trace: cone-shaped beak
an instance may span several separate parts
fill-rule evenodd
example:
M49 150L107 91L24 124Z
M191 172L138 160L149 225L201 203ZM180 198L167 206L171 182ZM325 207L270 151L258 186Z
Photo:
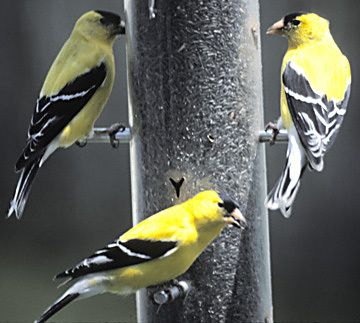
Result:
M114 28L113 34L114 33L116 35L125 34L125 22L121 20L120 24Z
M247 224L246 223L245 217L242 214L238 208L235 208L229 217L226 217L226 221L236 227L241 229L245 229Z
M283 35L285 33L284 28L284 20L282 19L280 20L272 25L272 26L268 28L266 34L274 34Z

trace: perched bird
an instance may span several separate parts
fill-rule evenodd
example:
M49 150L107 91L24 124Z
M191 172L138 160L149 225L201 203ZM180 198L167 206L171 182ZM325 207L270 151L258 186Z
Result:
M350 66L347 58L343 55L333 39L329 29L329 21L313 13L296 12L288 15L270 27L266 33L285 36L288 41L288 49L283 59L281 71L281 116L276 125L271 123L267 125L267 130L272 127L274 140L280 128L287 128L289 140L285 167L279 180L266 199L266 206L271 209L279 209L286 218L290 216L294 200L299 188L301 176L306 168L320 172L324 168L323 156L333 144L343 120L349 100L351 79Z
M34 179L39 169L50 155L59 147L67 148L75 142L82 141L92 135L94 124L102 111L112 89L115 72L112 46L116 37L125 32L125 25L118 15L110 12L102 11L90 11L81 16L78 20L69 38L65 43L52 65L47 75L36 104L29 128L26 145L15 166L15 171L21 173L8 213L8 218L13 212L19 220L23 213L30 189Z
M67 304L76 299L80 299L107 292L125 295L146 287L170 280L184 273L206 247L221 231L228 223L242 229L246 221L239 209L238 204L228 197L213 191L204 191L183 203L164 210L146 219L125 233L116 240L72 268L59 274L54 278L68 278L67 282L77 278L81 278L71 287L50 307L44 313L36 322L43 322L47 320Z

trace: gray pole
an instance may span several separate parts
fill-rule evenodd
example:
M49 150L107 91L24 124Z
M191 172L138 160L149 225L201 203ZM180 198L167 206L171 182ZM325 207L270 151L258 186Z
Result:
M263 124L258 0L194 0L190 1L178 0L125 0L127 24L127 50L131 140L130 144L132 196L133 214L135 223L162 209L183 201L205 189L214 189L219 192L223 192L239 201L240 207L248 222L248 228L242 232L227 227L180 279L190 281L192 288L186 299L180 298L160 308L152 302L152 294L162 287L149 288L137 294L138 322L263 322L272 320L272 310L267 212L264 206L266 190L266 178L264 146L259 144L258 136ZM170 179L176 182L184 178L178 198Z

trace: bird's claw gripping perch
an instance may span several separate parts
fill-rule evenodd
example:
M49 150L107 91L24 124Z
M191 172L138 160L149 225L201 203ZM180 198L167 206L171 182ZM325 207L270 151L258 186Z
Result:
M276 124L269 122L265 127L265 131L269 131L267 130L272 129L272 133L270 141L269 140L270 145L274 145L275 143L276 138L280 131Z
M119 132L123 132L126 130L126 126L120 123L115 123L106 128L98 128L94 129L94 135L95 137L104 135L104 134L109 136L110 143L113 148L118 148L119 144L120 144L120 140L116 138L117 133Z
M87 144L87 140L85 139L83 140L79 141L81 140L75 142L76 145L81 148L85 147Z
M109 135L110 143L113 148L118 148L120 143L118 139L116 139L116 133L125 131L126 127L126 126L120 123L114 123L106 129L107 134Z
M181 297L186 297L189 292L191 288L191 285L189 281L179 281L175 279L174 279L170 281L170 286L167 287L153 294L153 299L154 303L160 306L159 309L163 305L171 302L175 300L176 298Z

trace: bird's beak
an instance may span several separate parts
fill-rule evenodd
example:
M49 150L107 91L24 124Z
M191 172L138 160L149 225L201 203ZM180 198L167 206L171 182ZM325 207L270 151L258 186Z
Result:
M227 223L232 225L236 227L241 229L245 229L247 224L246 223L245 217L242 214L238 208L235 208L233 212L229 215L231 216L225 218Z
M114 31L113 32L114 36L115 35L125 34L125 22L123 21L121 21L119 25L115 27Z
M272 26L268 28L266 34L272 34L283 35L285 33L284 28L284 20L282 19L280 20L272 25Z

